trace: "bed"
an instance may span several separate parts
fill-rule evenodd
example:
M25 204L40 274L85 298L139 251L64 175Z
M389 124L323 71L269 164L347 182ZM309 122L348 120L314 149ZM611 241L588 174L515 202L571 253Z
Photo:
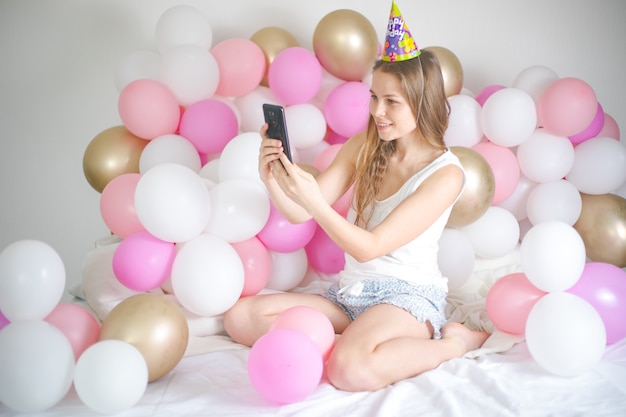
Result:
M495 259L477 259L472 277L460 290L449 293L449 319L494 331L482 349L468 353L465 357L445 362L434 370L400 382L376 392L351 393L338 390L323 379L315 391L303 400L285 405L273 404L258 393L250 382L246 366L250 349L232 342L223 332L221 317L201 317L189 315L189 342L184 356L168 374L150 383L137 404L115 415L132 417L147 416L430 416L626 416L626 339L609 345L600 361L592 369L574 377L559 377L544 370L530 355L523 338L495 331L485 312L484 301L489 287L498 278L519 269L519 251L515 250L506 256ZM82 286L73 290L75 302L87 305L100 319L124 298L134 293L117 282L112 271L111 260L118 241L106 237L86 256ZM102 415L83 404L72 387L67 395L56 405L36 415L41 416L92 416ZM312 274L295 291L319 291L327 282ZM22 415L0 404L0 414L4 416Z

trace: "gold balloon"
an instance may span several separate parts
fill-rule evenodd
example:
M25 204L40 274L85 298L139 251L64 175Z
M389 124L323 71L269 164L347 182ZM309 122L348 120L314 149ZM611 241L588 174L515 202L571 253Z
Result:
M438 46L431 46L423 49L428 50L434 53L440 63L446 96L449 97L460 93L462 89L464 77L463 74L463 69L460 61L456 55L453 52L446 48Z
M495 178L491 167L482 155L470 148L458 146L449 148L459 159L464 169L466 177L464 190L453 207L452 211L447 224L448 227L461 227L470 224L479 218L487 211L491 204L495 191Z
M361 81L371 69L378 55L378 46L377 33L369 20L355 10L341 9L332 12L323 17L314 30L313 41L314 52L321 64L328 72L336 77L346 81Z
M609 263L622 268L626 267L626 199L620 196L612 194L594 195L581 193L582 203L581 213L574 227L582 238L585 246L587 256L591 261Z
M106 185L114 178L122 174L129 173L139 173L139 162L141 154L148 141L140 138L134 135L127 130L125 126L116 126L104 130L93 138L85 150L83 157L83 169L85 177L91 186L98 192L102 192Z
M277 55L286 48L299 46L299 43L293 35L284 29L277 27L265 27L256 32L251 36L250 40L259 46L265 55L266 63L266 73L261 83L261 84L268 87L267 70Z
M102 323L100 335L100 340L114 339L124 341L136 347L142 354L147 364L149 372L149 381L151 382L165 375L177 365L182 358L188 345L189 335L188 323L180 307L166 296L157 294L146 293L132 296L121 301L105 318Z

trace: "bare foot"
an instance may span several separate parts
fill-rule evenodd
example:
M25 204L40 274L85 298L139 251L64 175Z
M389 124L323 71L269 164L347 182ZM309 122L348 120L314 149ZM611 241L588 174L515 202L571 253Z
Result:
M455 322L450 322L442 327L442 339L453 341L459 346L459 357L470 351L480 348L482 345L490 335L490 333L471 330L462 324Z

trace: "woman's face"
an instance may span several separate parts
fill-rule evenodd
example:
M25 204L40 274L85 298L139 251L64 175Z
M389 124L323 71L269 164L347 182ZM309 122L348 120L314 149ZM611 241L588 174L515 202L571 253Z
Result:
M370 104L370 112L375 122L380 140L389 141L403 137L415 131L417 127L416 115L413 112L399 80L395 75L378 70L374 72L372 80Z

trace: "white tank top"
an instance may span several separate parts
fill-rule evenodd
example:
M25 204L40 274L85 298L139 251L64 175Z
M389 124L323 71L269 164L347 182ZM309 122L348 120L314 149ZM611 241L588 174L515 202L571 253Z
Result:
M443 276L439 268L437 257L439 240L447 223L453 204L451 204L433 224L415 239L383 256L363 263L357 261L346 252L345 257L345 268L339 275L339 284L342 289L364 279L373 278L397 278L405 280L416 285L434 285L447 291L447 278ZM408 179L396 193L385 199L374 203L373 213L368 227L370 230L384 220L401 202L415 191L423 181L439 168L451 164L463 167L456 155L448 149L428 165ZM351 207L346 218L353 223L356 215Z

